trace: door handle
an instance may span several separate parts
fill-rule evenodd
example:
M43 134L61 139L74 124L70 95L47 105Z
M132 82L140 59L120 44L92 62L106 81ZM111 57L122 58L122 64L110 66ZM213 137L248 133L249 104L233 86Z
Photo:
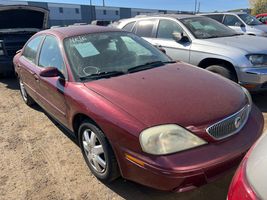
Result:
M39 82L39 76L36 74L33 75L35 80L38 82Z

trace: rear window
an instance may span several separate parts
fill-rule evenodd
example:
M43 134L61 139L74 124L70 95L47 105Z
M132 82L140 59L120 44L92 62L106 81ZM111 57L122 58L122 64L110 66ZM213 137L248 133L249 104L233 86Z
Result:
M135 27L135 31L134 31L138 36L143 37L152 37L153 29L154 29L155 21L153 20L144 20L137 22L137 25Z

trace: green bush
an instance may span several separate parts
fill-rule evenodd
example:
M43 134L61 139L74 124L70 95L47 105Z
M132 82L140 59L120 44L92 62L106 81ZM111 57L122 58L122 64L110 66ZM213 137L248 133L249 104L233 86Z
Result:
M257 0L253 2L252 15L255 15L263 13L267 13L267 0Z

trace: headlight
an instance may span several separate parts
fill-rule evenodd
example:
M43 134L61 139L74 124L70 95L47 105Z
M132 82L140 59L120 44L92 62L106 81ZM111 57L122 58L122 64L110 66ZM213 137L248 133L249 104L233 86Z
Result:
M4 50L0 50L0 56L4 55Z
M263 54L252 54L254 55L249 55L247 56L250 61L253 65L267 65L267 55Z
M245 94L248 100L248 102L250 106L253 104L252 98L250 93L246 88L242 87L241 87Z
M141 144L142 150L147 153L155 155L164 155L181 151L189 149L206 144L207 142L198 137L181 127L177 125L173 124L168 124L170 125L162 125L149 128L141 132L139 139Z

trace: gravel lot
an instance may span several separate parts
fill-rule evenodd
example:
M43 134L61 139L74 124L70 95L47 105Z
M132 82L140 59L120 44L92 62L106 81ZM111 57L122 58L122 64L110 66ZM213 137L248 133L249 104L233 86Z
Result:
M228 189L234 170L226 174L222 179L193 191L179 194L175 193L166 193L153 190L120 178L110 185L104 185L92 176L83 159L79 149L75 142L69 138L68 134L63 130L54 122L37 106L32 109L25 105L20 96L17 83L15 79L0 79L0 166L0 199L6 200L13 199L136 199L140 200L145 199L172 199L191 200L195 199L199 200L210 199L222 200L226 198ZM253 95L254 100L264 114L265 122L267 122L267 93Z

